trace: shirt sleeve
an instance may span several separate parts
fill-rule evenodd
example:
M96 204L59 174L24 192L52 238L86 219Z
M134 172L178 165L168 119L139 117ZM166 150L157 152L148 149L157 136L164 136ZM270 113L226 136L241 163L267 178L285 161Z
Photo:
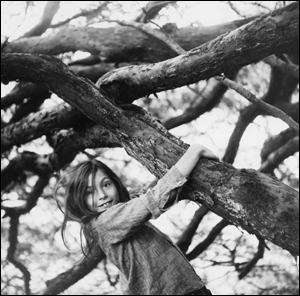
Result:
M158 218L161 214L169 209L165 207L169 199L169 195L172 190L181 186L187 181L187 178L181 174L179 170L174 166L157 182L156 186L149 190L148 190L146 194L140 197L147 208L148 208L152 215L153 220L154 219Z
M167 210L165 206L168 201L170 191L184 184L187 180L178 170L174 165L157 183L154 187L150 189L144 194L139 197L124 203L119 203L107 209L103 212L95 219L92 221L92 225L95 231L98 232L99 236L103 238L111 243L116 243L121 241L139 229L139 227L149 220L158 218L161 214Z

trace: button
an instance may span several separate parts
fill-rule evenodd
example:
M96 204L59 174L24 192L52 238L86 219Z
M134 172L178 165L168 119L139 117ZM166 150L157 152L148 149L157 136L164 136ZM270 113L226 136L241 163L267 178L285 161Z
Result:
M179 185L179 186L183 184L183 181L181 180L179 181L177 181L177 185Z

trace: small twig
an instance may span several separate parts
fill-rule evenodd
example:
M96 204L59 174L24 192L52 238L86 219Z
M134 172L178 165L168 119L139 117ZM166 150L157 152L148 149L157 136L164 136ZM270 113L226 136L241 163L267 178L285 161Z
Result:
M14 266L20 270L23 276L24 284L25 295L29 295L31 294L30 287L31 274L30 273L25 265L19 261L19 259L16 255L17 248L18 244L18 239L19 219L20 215L15 215L17 216L12 216L10 221L9 236L8 241L9 239L9 246L7 252L7 260L13 264Z
M183 253L186 253L190 245L199 225L203 219L205 215L209 212L208 208L204 206L201 206L195 213L192 219L186 228L181 235L177 242L177 246L180 248Z
M155 30L150 27L146 24L143 24L135 22L131 22L115 20L105 20L103 21L111 22L115 22L121 25L126 26L132 27L152 37L154 37L161 41L165 42L168 46L178 54L185 54L186 52L178 43L174 41L172 37L171 37L167 34L158 30Z
M259 99L249 91L241 85L229 79L224 76L215 76L214 78L220 82L224 84L234 90L240 94L248 100L258 106L268 114L281 119L297 132L299 132L299 125L288 115L281 110Z
M240 10L236 8L235 4L232 3L232 1L226 1L226 2L235 13L239 16L243 18L245 18L248 16L244 14L243 14L239 11Z
M149 1L145 7L141 7L141 10L144 12L136 18L135 21L141 23L146 23L148 22L156 16L162 8L168 5L177 2L175 1Z
M267 247L263 239L259 239L259 243L257 252L255 253L253 257L243 268L238 275L239 279L243 279L255 266L260 259L263 258L264 254L265 246Z
M109 1L104 1L100 6L94 9L90 10L84 10L79 13L78 13L67 19L58 23L54 24L49 27L54 28L56 28L64 25L68 23L72 20L76 19L80 17L87 17L93 15L97 14L95 13L100 13L107 4L109 4Z

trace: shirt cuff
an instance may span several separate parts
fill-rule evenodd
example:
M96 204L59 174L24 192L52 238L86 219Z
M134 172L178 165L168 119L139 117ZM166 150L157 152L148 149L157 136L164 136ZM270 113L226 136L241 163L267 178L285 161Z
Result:
M167 210L165 207L168 201L170 194L171 190L181 186L187 181L187 178L180 173L180 172L174 165L157 183L153 188L148 190L145 195L141 196L143 202L148 209L151 213L154 219L158 218L161 214Z
M175 165L163 176L162 181L164 178L168 178L172 184L177 185L174 188L182 186L187 180L187 177L182 174Z

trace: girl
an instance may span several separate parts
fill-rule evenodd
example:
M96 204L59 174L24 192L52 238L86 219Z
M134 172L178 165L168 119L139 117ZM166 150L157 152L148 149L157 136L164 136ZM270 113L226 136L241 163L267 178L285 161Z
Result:
M81 224L81 228L86 240L86 247L82 246L85 255L89 254L94 244L98 244L107 256L120 271L120 284L122 292L127 295L211 295L210 291L207 289L186 258L174 243L164 234L151 224L148 220L157 218L175 203L178 195L178 189L186 182L189 175L201 156L217 159L213 153L201 145L192 145L179 160L157 183L154 187L138 198L130 199L128 191L114 172L101 162L96 160L88 161L78 165L69 172L67 176L63 177L59 183L65 185L65 211L62 231L63 239L67 221L74 220Z

